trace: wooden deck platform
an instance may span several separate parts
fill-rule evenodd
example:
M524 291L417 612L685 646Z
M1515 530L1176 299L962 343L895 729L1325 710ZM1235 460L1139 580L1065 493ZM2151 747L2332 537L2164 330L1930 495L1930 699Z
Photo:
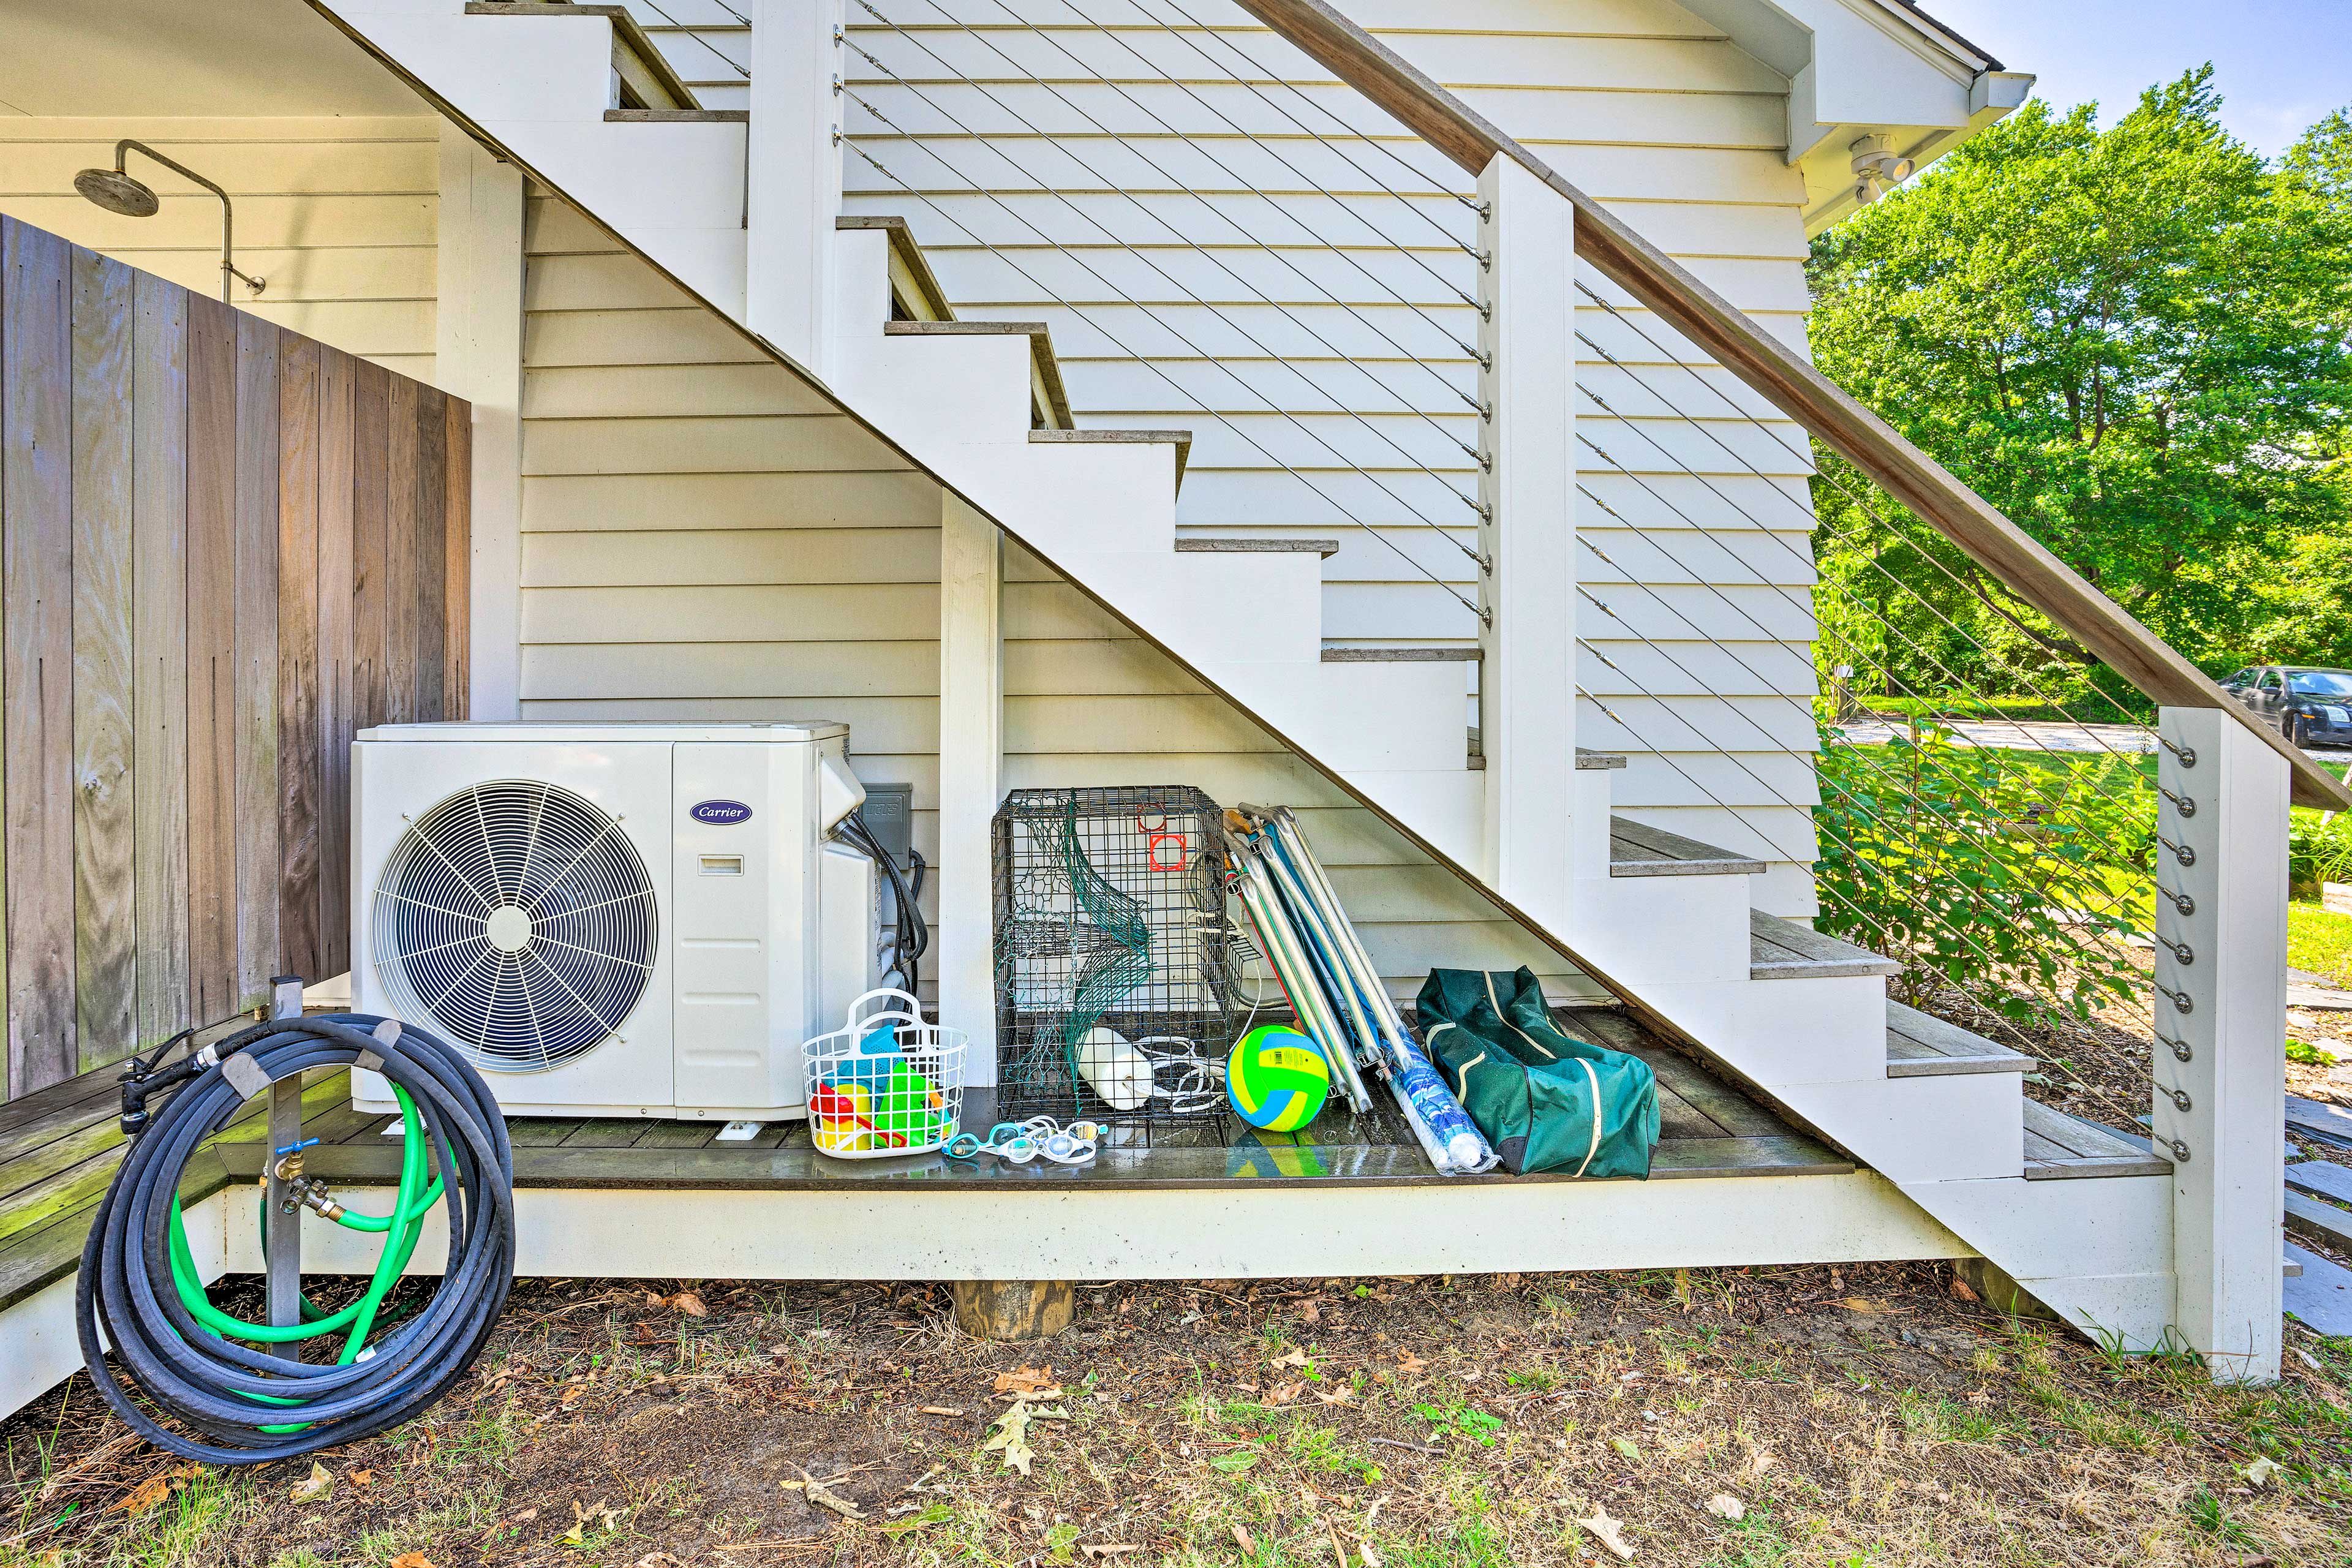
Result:
M1088 1165L1010 1165L989 1157L838 1161L817 1153L803 1122L772 1123L749 1142L717 1142L718 1123L597 1119L519 1119L510 1122L519 1188L823 1190L919 1184L927 1190L1066 1191L1072 1187L1190 1190L1286 1184L1394 1186L1568 1182L1567 1176L1444 1178L1433 1173L1384 1092L1362 1118L1335 1108L1297 1134L1264 1134L1224 1114L1184 1127L1121 1133ZM74 1272L84 1234L121 1153L115 1069L107 1068L0 1108L0 1310ZM1640 1054L1658 1072L1664 1126L1653 1169L1654 1180L1850 1174L1853 1166L1610 1009L1561 1010L1562 1025L1591 1041ZM399 1142L383 1132L396 1120L354 1109L344 1074L333 1073L305 1089L305 1133L320 1141L305 1157L309 1173L342 1187L386 1184L396 1179ZM259 1100L192 1163L181 1190L191 1205L230 1184L257 1180L263 1162ZM983 1131L994 1116L994 1091L976 1089L966 1100L964 1125Z

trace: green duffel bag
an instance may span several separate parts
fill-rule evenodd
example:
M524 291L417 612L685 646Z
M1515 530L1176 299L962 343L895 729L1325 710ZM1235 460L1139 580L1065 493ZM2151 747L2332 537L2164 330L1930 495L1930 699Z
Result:
M1419 1018L1427 1052L1511 1173L1558 1171L1586 1177L1647 1176L1661 1122L1654 1075L1643 1060L1577 1039L1556 1026L1536 976L1524 966L1513 973L1433 970L1418 995Z

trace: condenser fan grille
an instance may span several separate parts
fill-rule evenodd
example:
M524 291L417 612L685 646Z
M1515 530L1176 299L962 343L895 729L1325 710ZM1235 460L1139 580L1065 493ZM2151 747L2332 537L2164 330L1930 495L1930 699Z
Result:
M392 854L376 889L375 963L400 1007L470 1047L487 1070L530 1071L557 1066L592 1049L619 1028L646 988L656 951L656 916L652 882L617 821L575 794L534 780L479 784L445 800L411 824Z

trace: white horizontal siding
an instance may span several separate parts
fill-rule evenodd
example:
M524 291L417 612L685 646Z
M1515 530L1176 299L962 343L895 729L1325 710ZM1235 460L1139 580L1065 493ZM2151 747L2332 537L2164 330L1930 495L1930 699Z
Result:
M845 164L850 210L906 216L961 314L1049 322L1080 424L1192 429L1179 526L1191 533L1339 540L1326 570L1325 637L1344 644L1472 642L1474 513L1457 498L1474 489L1475 292L1469 177L1225 0L1185 5L1200 28L1150 0L877 0L892 26L852 7ZM1810 913L1812 583L1808 442L1747 390L1602 279L1585 275L1595 299L1579 299L1580 529L1581 742L1636 757L1615 782L1622 809L1776 861L1763 892L1770 908ZM1342 0L1342 8L1548 160L1785 341L1802 346L1806 308L1801 182L1783 163L1787 83L1672 0L1469 0L1437 9L1397 0Z
M526 717L592 719L838 720L850 724L854 763L862 778L914 784L916 844L937 859L940 490L727 328L689 305L567 210L534 196L530 210L525 365L521 696ZM1008 566L1005 614L1007 787L1178 783L1202 788L1218 800L1294 804L1362 912L1365 938L1397 989L1409 994L1432 965L1533 966L1562 994L1573 987L1567 967L1323 777L1049 570L1016 550Z
M198 169L226 189L234 204L236 265L268 283L257 298L237 284L231 296L237 308L417 379L432 380L435 357L439 126L431 119L176 119L0 117L0 211L212 298L219 296L222 209L217 198L133 153L129 170L156 189L162 209L151 218L132 219L108 214L74 193L72 176L85 166L111 167L117 140L135 137Z

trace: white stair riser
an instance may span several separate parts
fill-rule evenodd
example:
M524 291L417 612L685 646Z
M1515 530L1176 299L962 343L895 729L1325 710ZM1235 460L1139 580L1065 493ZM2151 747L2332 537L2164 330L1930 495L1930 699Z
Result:
M1801 1117L1823 1129L1863 1161L1897 1182L1936 1182L2017 1176L2023 1165L2022 1097L2009 1075L1962 1075L1906 1079L1886 1079L1882 1066L1876 1077L1850 1082L1776 1085L1773 1091Z
M1770 1089L1792 1084L1859 1081L1885 1069L1885 996L1883 981L1870 976L1821 979L1741 980L1700 984L1659 981L1640 987L1641 999L1741 1073Z
M2021 1178L1905 1184L1905 1188L1965 1238L1991 1255L1998 1239L1998 1262L2019 1279L2129 1275L2147 1271L2151 1259L2168 1259L2172 1208L2171 1178L2160 1175L2028 1181Z
M1202 662L1202 673L1232 689L1251 689L1255 713L1297 746L1350 773L1360 768L1388 771L1444 763L1460 772L1465 755L1460 667L1423 664L1324 664L1318 649L1309 649L1307 661L1276 668L1262 659L1244 663ZM1286 646L1295 638L1275 639Z
M1745 877L1604 878L1579 879L1573 885L1569 928L1563 934L1570 945L1613 977L1630 983L1748 984L1749 980L1748 906Z
M1572 773L1570 788L1572 876L1580 880L1610 879L1612 860L1610 821L1612 805L1614 770L1579 768Z

